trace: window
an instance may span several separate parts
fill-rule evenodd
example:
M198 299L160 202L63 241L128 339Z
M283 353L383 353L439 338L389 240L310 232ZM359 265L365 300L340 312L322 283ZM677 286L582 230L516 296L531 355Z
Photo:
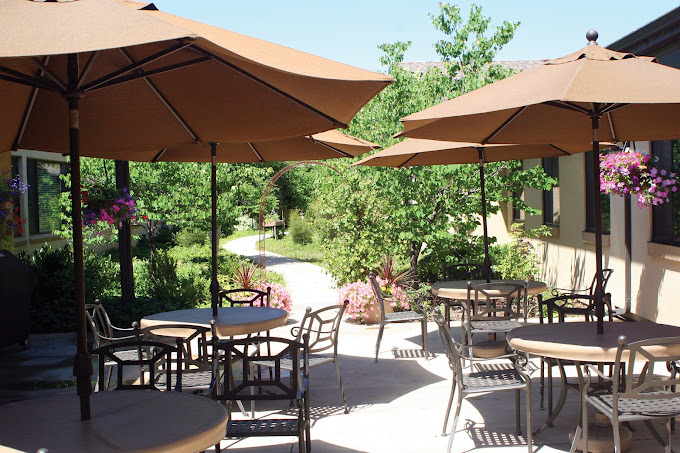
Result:
M652 241L665 244L680 246L680 191L671 193L669 203L664 203L658 206L652 207L652 217L653 221L652 230ZM665 169L680 175L680 140L668 140L664 141L656 141L652 142L652 154L655 160L654 166L660 169Z
M592 182L594 177L599 180L599 173L594 175L592 157L592 150L585 153L585 189L586 213L585 211L586 224L585 231L590 232L595 232L595 220L593 207L594 201L594 191ZM601 218L602 234L610 234L610 194L599 192L601 203Z
M551 189L543 192L543 224L550 226L559 226L560 220L560 198L559 183ZM559 164L558 157L542 158L543 170L547 175L556 179L559 181Z
M28 203L26 212L29 234L37 234L50 233L59 227L60 221L60 206L59 201L60 193L64 190L64 186L59 176L68 172L68 164L30 159L26 159L26 181L29 185L28 194Z

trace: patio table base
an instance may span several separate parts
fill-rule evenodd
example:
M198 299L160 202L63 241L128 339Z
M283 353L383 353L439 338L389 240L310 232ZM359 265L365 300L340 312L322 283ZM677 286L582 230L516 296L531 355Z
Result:
M615 451L612 426L608 418L600 412L596 412L595 422L588 425L588 449L590 453L607 453ZM632 433L625 425L621 424L619 432L620 432L621 447L623 451L629 450L632 445L633 437ZM582 439L578 439L575 450L582 451ZM574 434L572 430L569 435L570 443L573 442Z

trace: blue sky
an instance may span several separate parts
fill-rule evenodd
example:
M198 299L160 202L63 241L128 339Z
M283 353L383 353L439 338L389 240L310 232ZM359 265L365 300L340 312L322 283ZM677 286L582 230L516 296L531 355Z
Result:
M378 44L400 41L413 41L406 55L405 61L428 61L439 60L432 44L443 37L433 26L429 14L439 13L438 2L426 0L344 0L340 2L323 0L153 0L157 7L164 11L297 49L369 70L380 70ZM492 25L499 25L505 20L521 22L514 38L497 56L498 60L543 59L560 57L582 47L586 43L585 32L594 27L599 33L598 44L605 46L613 42L679 6L677 1L659 0L646 1L633 0L479 0L473 3L482 6L483 15L492 18ZM460 6L466 16L472 1L450 1Z

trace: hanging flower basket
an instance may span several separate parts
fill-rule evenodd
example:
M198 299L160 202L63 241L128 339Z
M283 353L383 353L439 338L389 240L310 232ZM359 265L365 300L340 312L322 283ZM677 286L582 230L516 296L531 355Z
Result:
M83 209L83 223L88 226L93 226L100 222L104 223L110 226L115 226L120 227L124 221L128 220L132 222L136 219L136 201L130 194L127 188L123 188L122 192L111 198L111 192L95 187L92 191L82 191Z
M3 174L0 184L0 249L13 249L14 237L22 234L22 226L26 220L20 217L19 206L15 204L18 197L28 189L28 185L22 182L18 176L13 178L6 174Z
M677 184L676 175L664 169L659 170L649 164L651 156L627 148L623 151L600 155L600 186L601 192L618 195L629 195L635 198L639 207L650 208L670 201L669 195L677 190Z

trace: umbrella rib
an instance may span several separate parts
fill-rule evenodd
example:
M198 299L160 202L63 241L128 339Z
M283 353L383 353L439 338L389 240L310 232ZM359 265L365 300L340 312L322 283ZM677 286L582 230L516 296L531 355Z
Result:
M252 142L248 142L248 144L252 150L259 160L260 162L264 162L264 160L263 158L256 148Z
M574 111L581 113L588 114L592 113L592 111L588 109L568 101L564 102L562 101L547 101L543 104L567 110Z
M516 111L507 119L495 130L491 134L481 141L481 144L485 144L489 142L495 136L499 133L507 126L518 116L527 108L527 106L523 106Z
M167 150L167 148L159 151L151 160L152 163L155 163L159 161L159 160L162 156Z
M187 132L191 136L193 140L198 140L197 135L185 120L170 102L162 93L154 83L147 77L143 77L144 81L152 91ZM128 61L130 63L134 63L134 61L130 55L121 47L120 51ZM135 71L142 76L145 76L145 71L139 68Z
M104 84L109 85L124 74L130 73L136 69L165 57L192 45L192 42L181 42L140 60L135 63L108 74L87 84L82 87L83 91L90 91Z
M339 154L344 157L355 157L350 154L338 149L327 143L317 140L312 137L311 137L313 142L314 142L327 148L338 153Z
M630 105L629 103L617 103L613 104L609 104L604 108L601 111L602 115L603 114L609 113L615 110L617 110L623 107Z
M84 66L83 70L80 75L76 84L76 89L80 89L80 88L88 74L94 63L94 62L99 54L99 51L94 51L90 56Z
M29 118L36 100L39 88L35 87L32 87L30 98L23 113L19 129L15 138L12 148L14 150L18 149L26 129ZM50 56L46 56L45 59L45 65L49 64ZM42 76L42 73L39 75Z
M252 74L230 62L229 62L206 50L196 46L192 46L193 49L201 53L230 68L244 76L261 85L286 98L308 110L332 122L335 128L340 128L347 129L349 126L319 110L286 92L274 86Z
M549 144L549 146L562 153L563 155L568 156L572 155L572 153L570 153L567 151L555 145L551 144Z
M32 87L41 88L61 94L63 93L56 84L52 84L46 79L39 79L0 65L0 71L10 74L9 76L0 74L0 79L15 83L31 86Z
M399 168L403 168L409 165L406 165L411 161L416 158L418 154L414 154L411 156L405 161L399 165Z
M67 91L67 87L65 85L53 71L51 70L36 57L30 59L38 66L39 66L43 73L41 76L45 74L56 84L57 84L62 91Z

